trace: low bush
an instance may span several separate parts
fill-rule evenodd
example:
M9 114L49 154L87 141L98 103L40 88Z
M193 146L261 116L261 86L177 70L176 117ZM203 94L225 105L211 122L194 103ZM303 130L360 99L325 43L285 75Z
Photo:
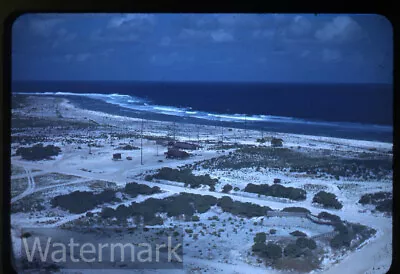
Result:
M227 185L224 185L222 192L226 193L230 192L233 188L230 184L225 184Z
M313 201L311 202L320 204L324 207L329 208L341 209L343 206L337 199L337 198L335 194L323 191L319 191L313 198Z
M158 171L158 173L148 178L148 179L153 178L172 181L181 182L185 183L185 185L189 185L192 188L197 188L203 185L214 186L219 181L216 179L212 179L209 174L196 176L192 174L191 170L187 169L182 169L182 170L165 167Z
M102 192L98 194L94 194L93 192L81 191L75 191L71 193L65 195L61 195L54 197L51 201L51 205L54 207L59 207L67 210L72 213L82 213L92 209L101 204L115 201L119 201L121 200L115 197L115 190L107 189Z
M127 183L124 188L124 192L128 194L132 197L136 197L139 195L150 195L161 192L160 188L156 186L152 187L150 187L144 184L140 184L133 182L129 183Z
M266 233L262 232L259 233L258 232L254 238L254 243L265 243L266 239Z
M294 258L295 257L300 257L302 254L302 250L298 245L291 243L290 243L285 247L283 252L285 256Z
M301 248L308 248L312 250L316 248L317 247L316 243L313 239L309 238L301 237L296 240L296 245L300 247Z
M317 217L321 219L324 219L329 220L333 222L340 222L341 220L342 219L338 216L324 211L322 212L320 212Z
M307 213L311 213L308 209L301 207L288 207L281 210L284 212L294 212Z
M252 193L255 193L267 196L286 198L293 200L299 201L307 199L306 198L306 191L302 189L298 188L288 187L281 186L283 185L275 184L270 186L267 184L256 185L256 184L249 183L245 188L244 191Z
M296 237L308 237L306 236L308 235L303 232L297 230L292 232L289 234Z
M34 161L39 160L49 159L53 156L57 156L61 151L62 150L58 147L53 145L42 146L44 145L41 143L34 145L31 147L21 147L16 150L16 155L22 157L22 159Z

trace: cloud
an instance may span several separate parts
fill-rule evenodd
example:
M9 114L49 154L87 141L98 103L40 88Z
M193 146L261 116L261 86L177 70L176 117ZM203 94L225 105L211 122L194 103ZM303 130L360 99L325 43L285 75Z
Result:
M160 45L163 46L169 46L171 42L171 38L167 36L166 36L162 38L161 41Z
M98 42L131 42L135 41L137 42L142 41L145 36L151 33L154 29L156 23L156 19L155 15L149 14L123 14L125 15L114 16L107 22L105 26L93 31L90 36L91 40Z
M220 29L219 30L211 32L211 36L214 41L217 42L229 42L234 40L234 39L231 33L228 33L227 31Z
M150 60L149 60L151 64L158 66L169 66L174 64L188 62L193 62L195 57L191 56L183 56L180 54L176 52L172 52L168 54L156 54L152 56L151 56Z
M93 31L90 36L91 40L95 41L96 42L128 42L139 41L140 39L140 35L134 32L122 34L121 33L113 32L106 31L102 29L98 29L98 30Z
M69 43L75 40L77 36L77 34L75 33L69 32L64 28L62 28L55 31L55 38L53 38L53 42L52 47L57 47L64 44Z
M36 35L47 37L51 35L55 27L63 22L64 20L60 18L39 19L35 18L37 19L31 19L29 23L29 27L32 33Z
M74 61L79 62L83 62L93 57L93 55L89 53L81 53L77 54L66 54L64 55L64 59L66 62L70 62Z
M156 19L155 21L155 16L152 14L125 14L127 15L117 16L115 17L110 20L107 27L111 29L122 29L147 30L153 26L155 25Z
M293 18L291 22L286 31L287 31L287 35L291 37L302 37L306 36L310 34L312 30L312 24L309 19L303 16L298 15Z
M342 55L340 51L339 50L327 49L323 49L322 54L322 60L325 62L338 62L342 60Z
M341 16L334 17L332 21L327 23L321 28L317 30L315 34L315 38L323 42L337 42L339 43L358 40L364 37L365 34L363 30L357 22L353 20L350 16Z

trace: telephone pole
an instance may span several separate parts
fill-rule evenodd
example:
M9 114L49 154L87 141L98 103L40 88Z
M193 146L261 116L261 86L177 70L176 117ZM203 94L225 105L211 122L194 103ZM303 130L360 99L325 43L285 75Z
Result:
M143 119L142 117L141 126L141 165L143 165Z

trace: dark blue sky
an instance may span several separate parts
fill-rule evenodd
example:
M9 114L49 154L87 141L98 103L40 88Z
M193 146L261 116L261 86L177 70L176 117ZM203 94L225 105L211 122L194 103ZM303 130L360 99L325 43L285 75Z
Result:
M241 81L282 82L391 83L393 66L392 27L385 17L374 15L348 15L256 14L27 14L18 18L13 26L12 49L12 80L113 80L168 81Z

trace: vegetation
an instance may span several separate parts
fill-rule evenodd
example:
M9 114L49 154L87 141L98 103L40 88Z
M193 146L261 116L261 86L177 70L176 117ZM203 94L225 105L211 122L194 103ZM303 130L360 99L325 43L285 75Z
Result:
M306 236L308 235L303 232L297 230L292 232L289 234L296 237L308 237Z
M307 248L312 249L310 250L316 249L317 246L315 241L313 239L302 237L301 237L296 240L296 245L301 248Z
M324 212L320 212L317 216L318 218L323 219L329 220L333 222L341 222L341 218L339 216L323 211Z
M230 197L226 196L219 198L217 205L221 207L224 212L229 212L235 215L250 218L254 217L265 216L265 215L267 211L271 211L272 209L266 206L261 206L254 204L248 202L244 203L237 201L233 201Z
M337 200L337 198L335 194L323 191L319 191L313 198L313 201L311 202L321 204L322 206L328 208L340 209L344 206Z
M230 192L233 188L230 184L225 184L227 185L224 185L222 192L226 193Z
M298 188L288 187L281 186L283 185L275 184L270 186L267 184L256 185L256 184L249 183L245 188L244 191L248 192L255 193L267 196L286 198L293 200L301 201L306 199L306 191L302 189Z
M136 197L139 195L150 195L161 192L160 188L156 186L152 187L147 186L147 185L135 183L136 182L130 182L132 183L128 183L125 185L124 192L128 194L132 197Z
M262 207L258 205L249 203L233 202L230 197L225 196L219 199L209 195L202 195L187 193L181 193L178 195L172 196L162 199L149 198L140 203L133 202L130 206L121 205L114 209L105 207L100 215L104 218L112 218L114 217L121 221L125 220L129 217L135 217L138 223L141 219L146 224L153 221L157 213L166 213L168 217L185 217L186 220L198 221L199 217L196 214L207 212L210 208L212 206L218 205L225 211L238 216L251 218L252 217L265 215L266 211L271 209L267 207Z
M302 248L300 248L297 244L291 243L289 243L284 249L284 255L288 257L300 257L302 254Z
M391 192L377 192L375 193L365 194L361 196L360 200L358 201L359 203L364 205L366 204L370 204L375 205L375 208L377 211L390 213L391 211L392 213L393 205L392 196L393 196Z
M276 147L282 147L283 145L283 140L279 138L272 138L271 141L271 146Z
M116 148L116 150L140 150L140 148L135 146L129 145L130 144L122 146Z
M60 148L53 145L49 145L45 146L41 143L34 145L31 147L21 147L16 150L16 155L21 157L26 160L36 161L37 160L51 159L52 156L56 156L61 152Z
M358 224L346 223L342 222L335 225L335 230L339 233L330 240L330 246L335 249L346 248L354 248L358 245L362 243L376 233L376 229L369 228L363 225ZM353 239L354 241L352 245Z
M199 167L207 169L231 169L236 170L244 168L248 168L261 167L276 170L288 169L291 172L305 173L312 177L318 177L333 178L338 175L341 178L347 178L363 180L374 180L391 179L392 173L392 160L390 157L377 155L362 159L343 157L336 155L328 155L324 152L315 151L312 155L288 148L276 148L267 146L265 147L246 145L238 149L229 155L226 155L199 162L192 165L193 170Z
M265 243L266 239L266 233L262 232L259 233L258 232L254 238L254 243Z
M77 213L75 214L83 213L96 207L101 204L106 203L119 201L121 200L115 197L115 190L107 189L98 194L94 194L93 192L81 191L75 191L71 193L65 195L61 195L54 197L51 201L51 205L54 207L59 207L67 210L72 213Z
M158 171L158 173L152 176L150 175L146 176L146 180L150 180L154 178L158 179L181 182L185 183L185 186L189 185L192 188L197 188L203 185L214 186L219 181L216 179L212 179L209 174L197 176L193 175L190 169L182 169L182 170L165 167Z
M284 212L292 212L307 213L311 213L310 210L306 209L307 208L297 207L287 207L281 210Z

